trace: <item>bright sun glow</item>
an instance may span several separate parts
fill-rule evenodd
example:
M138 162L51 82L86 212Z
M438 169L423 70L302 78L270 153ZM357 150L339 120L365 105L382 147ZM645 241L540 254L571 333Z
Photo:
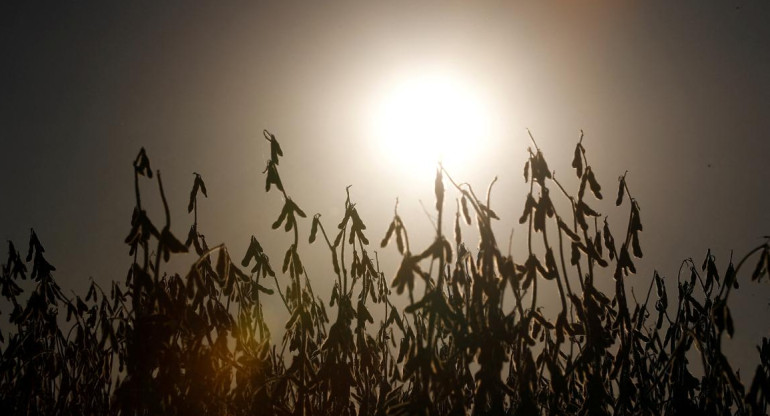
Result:
M379 150L397 169L408 175L429 175L440 161L447 167L455 171L469 168L485 147L490 132L488 114L472 85L456 77L435 74L403 79L384 92L375 111L374 129Z

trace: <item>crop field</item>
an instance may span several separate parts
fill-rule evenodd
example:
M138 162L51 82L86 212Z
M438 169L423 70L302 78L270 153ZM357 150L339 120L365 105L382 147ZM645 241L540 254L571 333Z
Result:
M55 281L55 268L45 258L43 244L32 231L27 248L10 243L0 276L2 315L9 329L0 334L0 408L3 414L242 415L766 415L770 404L770 339L756 340L755 371L740 376L723 352L721 343L741 325L731 317L729 296L740 287L769 278L770 240L720 265L709 250L701 261L685 260L678 276L642 276L647 291L632 296L627 279L636 272L635 261L642 257L643 219L627 173L613 183L597 179L581 136L575 147L571 173L578 177L579 188L568 189L554 176L533 136L523 174L529 190L518 221L528 244L526 252L510 253L508 236L495 235L494 180L486 190L475 189L439 165L436 170L434 200L430 207L435 235L427 246L415 248L396 206L385 235L371 235L348 192L342 218L328 220L305 210L292 200L292 184L283 182L280 169L283 152L274 134L263 132L270 156L264 171L266 196L284 201L271 228L292 238L280 259L270 259L255 235L245 253L231 253L226 245L209 246L199 225L198 208L208 194L203 177L196 174L187 208L192 222L187 236L174 235L160 171L153 169L143 148L134 160L135 204L126 240L131 257L125 280L103 287L93 283L86 294L67 296ZM306 242L328 248L328 268L314 274L333 274L335 282L328 299L316 295L300 246ZM283 327L267 327L263 303L268 297L279 298L289 318ZM375 250L397 251L402 259L394 272L384 272ZM543 282L558 288L558 310L542 310ZM627 218L610 221L599 214L601 205L614 203L628 210ZM183 270L170 270L169 259L193 251L198 259ZM152 219L145 209L145 198L160 197L166 215ZM158 196L141 193L157 184Z

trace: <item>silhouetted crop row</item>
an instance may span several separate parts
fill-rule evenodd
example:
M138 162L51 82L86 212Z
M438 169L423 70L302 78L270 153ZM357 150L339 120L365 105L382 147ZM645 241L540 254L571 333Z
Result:
M279 175L280 145L272 134L265 132L271 155L266 168L266 191L279 192L285 204L273 226L294 236L282 259L279 276L255 236L238 265L225 245L209 246L199 228L197 206L207 187L196 173L188 209L194 220L184 243L170 232L170 215L159 172L153 172L143 148L134 162L136 202L127 241L133 259L124 283L114 282L107 292L93 282L85 298L64 296L33 230L25 260L11 242L0 282L11 330L3 336L0 360L0 405L4 414L379 415L452 415L767 414L770 391L770 340L762 339L755 374L747 385L741 381L720 348L723 337L733 335L734 326L727 300L745 274L746 261L756 265L750 279L758 281L769 274L770 242L763 243L721 274L710 251L701 266L687 260L676 282L677 294L670 302L663 277L655 273L643 302L627 296L626 277L636 272L633 260L642 256L640 207L621 176L615 204L628 206L629 219L618 232L593 207L603 196L580 137L572 164L580 183L576 193L570 193L553 175L534 139L523 173L529 189L519 223L526 227L527 249L519 261L499 249L492 223L499 218L490 203L492 186L481 196L468 184L455 182L442 166L437 169L435 183L436 235L428 247L411 247L406 226L396 211L380 246L393 244L403 258L393 279L382 272L355 203L347 196L341 221L328 229L317 214L310 219L291 198ZM301 228L309 223L309 243L327 245L332 267L317 272L335 276L331 298L326 301L315 295L300 252ZM280 338L272 341L261 306L265 296L279 296L290 317ZM143 206L139 182L156 179L166 215L161 222L152 222ZM185 276L162 269L173 254L194 250L198 257ZM557 287L560 308L545 316L538 287L546 280ZM475 249L465 246L460 222L476 225L479 243ZM595 283L600 279L614 282L614 291L602 292ZM409 296L404 311L393 305L394 296ZM693 375L692 357L701 358L700 376ZM453 235L444 233L445 222L453 222Z

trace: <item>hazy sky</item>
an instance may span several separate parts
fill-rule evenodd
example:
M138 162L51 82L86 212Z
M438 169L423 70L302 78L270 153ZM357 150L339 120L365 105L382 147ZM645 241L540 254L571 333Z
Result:
M430 226L418 201L432 207L432 176L408 173L376 143L380 138L372 122L381 103L396 86L440 72L460 80L481 101L486 121L483 137L469 137L465 145L479 150L454 175L482 190L498 174L492 207L504 218L499 227L506 236L521 212L526 190L521 174L529 142L525 128L531 129L557 176L574 188L576 180L569 163L581 128L588 156L607 195L613 195L618 176L628 169L628 184L642 207L644 257L637 278L645 288L654 268L674 282L681 260L692 256L698 264L711 247L723 271L732 248L738 257L770 235L770 8L769 2L435 2L247 2L223 6L218 2L58 2L43 6L4 1L0 7L0 190L0 236L25 248L31 226L36 230L64 288L82 292L91 276L101 283L124 278L131 259L123 239L129 230L133 199L131 162L142 145L147 149L153 169L161 169L173 212L172 232L185 237L191 221L185 210L194 171L204 175L210 198L200 203L200 226L211 244L226 242L236 257L242 255L252 233L265 243L274 263L281 259L289 237L268 229L281 208L278 194L264 194L263 168L269 152L261 132L266 128L276 134L287 156L279 164L287 191L308 214L319 212L329 229L340 220L347 184L368 228L370 241L379 241L387 228L396 196L401 198L400 210L417 241L429 241ZM769 334L770 290L746 281L732 299L739 340L726 348L754 355L753 344ZM310 269L320 288L332 277L323 246L302 248L319 265ZM624 227L627 214L608 201L599 208L616 227ZM394 272L395 249L380 250L388 275ZM148 200L156 197L156 186L148 181L142 189ZM301 224L306 237L310 223Z

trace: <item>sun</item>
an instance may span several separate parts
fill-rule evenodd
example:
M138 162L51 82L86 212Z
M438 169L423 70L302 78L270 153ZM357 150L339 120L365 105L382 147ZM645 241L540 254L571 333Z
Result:
M451 170L464 170L477 163L476 159L486 146L489 134L489 118L482 99L473 84L456 75L432 73L403 77L384 89L375 106L373 127L376 146L378 151L392 167L408 175L430 175L439 162Z

